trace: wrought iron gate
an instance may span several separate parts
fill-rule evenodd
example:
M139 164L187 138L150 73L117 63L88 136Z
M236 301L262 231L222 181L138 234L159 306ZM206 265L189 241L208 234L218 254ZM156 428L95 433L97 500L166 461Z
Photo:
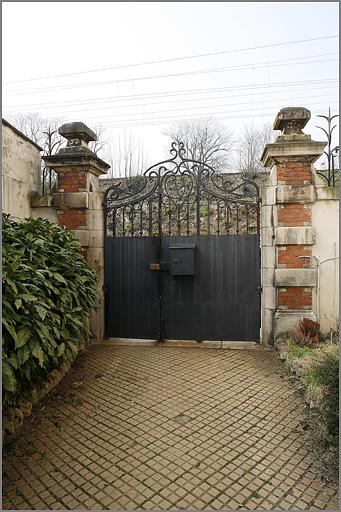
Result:
M256 183L237 174L218 173L207 164L186 158L184 145L173 143L171 151L172 157L149 168L143 175L118 182L106 190L104 198L105 222L105 329L107 337L145 339L230 340L259 341L260 323L260 255L259 232L259 191Z

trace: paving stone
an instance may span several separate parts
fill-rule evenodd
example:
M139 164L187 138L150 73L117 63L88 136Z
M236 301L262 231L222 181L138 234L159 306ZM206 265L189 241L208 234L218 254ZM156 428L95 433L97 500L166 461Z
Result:
M3 508L7 510L40 509L117 509L170 510L191 508L200 510L245 509L337 509L337 488L323 483L313 469L313 460L304 436L297 428L304 415L304 405L286 381L280 377L280 367L275 355L269 352L205 350L175 347L111 347L103 345L91 345L78 359L72 370L46 400L43 410L39 410L28 420L14 444L4 448ZM56 427L52 418L57 418L63 423L63 431ZM99 369L102 376L96 379ZM81 387L72 384L83 382Z

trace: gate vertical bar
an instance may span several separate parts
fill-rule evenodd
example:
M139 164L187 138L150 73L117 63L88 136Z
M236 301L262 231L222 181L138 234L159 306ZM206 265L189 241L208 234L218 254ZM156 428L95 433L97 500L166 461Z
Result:
M162 246L162 192L161 175L159 170L158 175L158 219L159 241L159 261L160 269L158 273L159 298L159 337L158 342L164 341L163 316L162 293L163 281L161 268Z

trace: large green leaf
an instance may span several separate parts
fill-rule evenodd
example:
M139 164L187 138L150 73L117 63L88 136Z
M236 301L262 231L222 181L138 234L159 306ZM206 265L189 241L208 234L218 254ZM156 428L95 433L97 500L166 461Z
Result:
M17 339L15 343L15 347L18 348L19 348L25 345L30 338L31 334L31 330L30 327L26 326L25 326L19 330L17 334Z
M30 294L18 294L18 296L17 297L24 300L24 301L31 302L39 300L37 299L39 298Z
M6 329L12 337L15 343L17 343L17 334L13 325L9 323L8 322L4 317L3 320L3 324Z
M37 305L34 306L38 314L41 319L44 320L47 314L47 310L44 307Z
M2 363L2 376L3 386L6 391L11 392L11 393L15 391L17 386L16 381L16 380L13 368L8 364L8 362L3 360Z
M53 277L59 282L66 284L68 284L64 277L60 274L56 272L54 274L53 272Z
M36 358L38 359L40 367L42 367L44 366L44 362L45 356L44 358L44 353L40 345L37 344L33 346L32 351L32 355Z
M57 352L57 356L60 357L64 354L65 350L65 345L63 342L62 344L58 346Z

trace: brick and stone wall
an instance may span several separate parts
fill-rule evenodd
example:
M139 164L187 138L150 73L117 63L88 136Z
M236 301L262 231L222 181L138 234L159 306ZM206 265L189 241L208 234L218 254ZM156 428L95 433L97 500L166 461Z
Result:
M288 108L280 110L273 127L282 131L276 142L265 147L262 158L263 164L271 169L269 181L262 191L261 228L262 262L262 343L271 344L280 333L289 330L304 316L321 319L321 301L319 281L319 269L315 262L314 253L314 246L322 226L316 227L316 219L318 215L315 205L318 199L316 188L316 175L312 163L321 156L326 143L313 141L309 135L303 133L302 129L310 119L310 112L304 108ZM338 222L338 218L333 217L327 221L335 226ZM334 232L333 237L327 244L330 248L337 239ZM315 211L315 219L313 223L313 211Z

